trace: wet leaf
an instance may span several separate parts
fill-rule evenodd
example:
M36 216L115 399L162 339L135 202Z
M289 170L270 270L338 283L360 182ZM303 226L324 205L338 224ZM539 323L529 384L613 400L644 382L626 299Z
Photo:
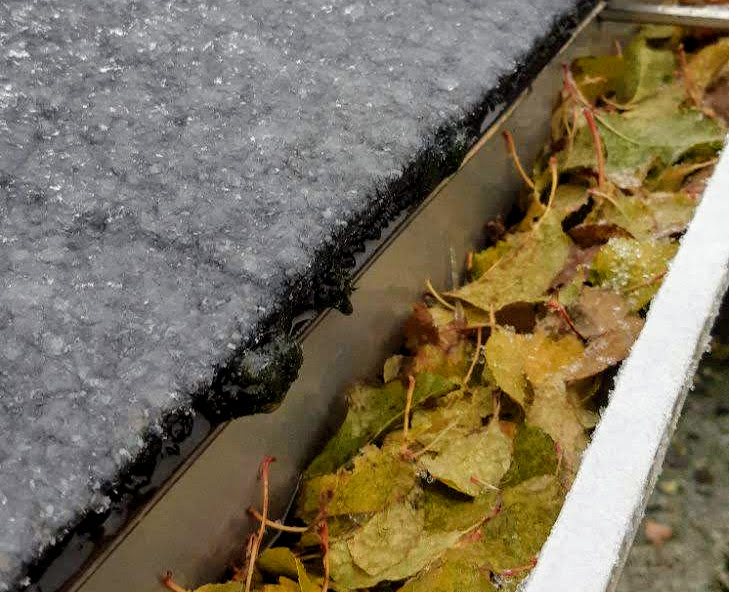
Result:
M488 592L496 590L491 583L488 571L477 565L460 557L458 550L450 550L442 559L439 564L423 572L403 586L398 592Z
M616 224L608 222L593 223L595 224L587 223L580 224L575 226L568 231L569 236L579 247L586 248L604 244L611 238L616 237L630 237L632 236L627 230Z
M443 486L431 485L424 492L424 527L427 532L458 531L465 532L479 525L487 518L495 513L501 502L500 492L489 490L473 498L455 492L451 489Z
M644 241L622 238L613 238L595 256L590 273L590 279L596 285L622 294L626 297L631 310L638 310L644 307L657 291L668 268L668 263L674 255L679 244L668 239L660 239Z
M572 69L575 81L583 95L591 102L601 96L614 93L620 84L624 73L625 60L621 57L613 55L605 55L603 56L591 56L578 58L572 62Z
M352 590L371 587L383 581L402 581L416 574L429 564L442 556L463 534L459 532L437 532L423 534L417 540L400 562L380 571L374 575L368 573L354 562L347 539L336 541L331 546L330 556L332 577L338 590ZM387 539L382 539L381 544L386 547Z
M465 559L498 572L526 566L533 560L547 538L556 519L563 501L564 492L557 478L551 475L546 475L533 478L505 490L503 496L503 506L501 512L482 527L480 540L476 540L461 552Z
M265 584L263 588L263 592L302 592L298 582L282 576L277 584ZM244 592L244 583L240 582L234 582L239 586L234 589L217 591L217 590L204 591L200 590L195 592Z
M449 442L442 449L439 454L433 457L422 455L420 462L432 476L448 486L465 494L475 497L490 489L494 490L509 467L511 460L512 445L510 440L500 429L497 422L491 421L486 428Z
M508 329L497 327L492 333L485 347L485 354L487 363L496 383L501 389L522 406L526 406L527 398L527 385L524 367L524 360L531 337L518 334Z
M616 86L616 96L618 101L625 104L637 102L653 94L663 85L672 81L676 64L673 52L669 50L652 48L644 37L637 36L624 48L624 71Z
M563 464L566 471L567 478L571 481L576 472L580 457L587 445L588 441L578 413L576 409L569 400L564 382L557 377L534 386L534 400L531 406L527 409L526 424L540 428L559 444L563 455Z
M394 381L382 387L372 387L360 385L353 388L349 397L349 409L343 424L333 438L329 441L320 455L316 457L307 470L306 475L310 477L333 472L356 454L361 447L376 437L391 425L402 418L406 402L406 389L400 381ZM440 396L457 388L457 384L443 377L425 373L416 375L416 384L412 402L413 408L431 398Z
M245 587L245 582L230 581L230 582L219 584L209 584L196 588L194 592L242 592ZM299 592L298 586L294 583L297 588L290 589L294 592ZM288 592L288 588L283 588L280 592ZM277 592L280 591L273 589Z
M329 474L311 478L303 483L296 514L304 520L311 520L319 513L322 496L328 493L332 497L326 507L328 516L376 513L381 510L385 505L403 497L413 489L416 480L414 467L396 452L381 450L374 446L368 445L353 459L353 468L349 470L340 469L336 474Z
M386 360L383 366L383 382L388 383L396 379L399 375L404 363L405 356L399 355L393 355Z
M558 462L554 442L550 436L540 428L523 425L518 428L514 442L514 448L512 462L509 469L502 479L502 487L513 486L537 476L555 474Z
M699 94L703 94L710 85L712 84L729 62L729 38L723 38L708 46L701 49L688 60L687 69L687 75L689 76L691 83Z
M568 254L570 242L569 238L563 233L559 217L553 213L547 213L531 231L521 234L519 248L513 250L504 256L485 273L475 281L447 294L485 311L497 310L515 301L532 302L542 299L552 280L563 267Z
M283 576L293 580L298 579L298 569L297 565L299 561L290 549L286 547L275 547L273 548L265 549L258 558L256 565L258 569L267 574L273 576Z

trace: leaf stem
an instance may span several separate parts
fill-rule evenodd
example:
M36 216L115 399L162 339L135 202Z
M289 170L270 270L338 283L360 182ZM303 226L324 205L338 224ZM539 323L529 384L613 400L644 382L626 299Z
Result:
M176 583L175 583L173 579L173 575L171 571L167 571L161 579L161 583L169 590L173 592L190 592Z
M556 300L552 299L546 303L546 307L558 313L560 316L580 340L584 343L587 341L583 335L577 329L567 311L563 305Z
M403 440L402 449L403 455L407 455L409 451L408 450L409 424L409 418L416 381L412 374L408 376L408 387L406 395L406 404L404 413L403 434Z
M261 544L265 534L268 518L269 505L270 471L270 464L275 461L275 457L270 456L265 458L260 465L260 473L263 490L263 494L262 509L260 527L256 536L254 537L248 562L245 588L245 592L250 592L255 564Z
M426 287L429 293L443 306L449 310L455 311L455 306L451 304L444 300L442 296L436 291L431 282L429 278L426 281Z
M533 557L528 564L523 566L507 569L500 572L498 574L505 577L509 577L515 575L520 572L529 571L535 567L537 563L537 558Z
M527 174L518 156L512 134L506 129L502 134L505 140L508 152L515 165L517 170L524 181L530 189L534 190L535 186L534 182Z
M266 527L283 532L300 533L304 533L309 531L311 527L301 527L289 526L267 519L266 522ZM253 507L249 507L248 511L254 518L260 522L263 522L263 516L258 510Z
M477 331L477 337L476 346L471 364L467 373L463 380L463 387L467 386L470 380L476 364L480 356L481 345L482 341L482 328L478 326Z
M597 159L598 171L598 187L601 191L605 186L605 162L601 138L592 111L588 108L583 109L583 114L587 122L588 127L592 136Z

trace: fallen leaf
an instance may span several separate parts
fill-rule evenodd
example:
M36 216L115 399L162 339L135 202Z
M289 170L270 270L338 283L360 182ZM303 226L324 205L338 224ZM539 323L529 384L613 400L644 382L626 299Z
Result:
M514 448L512 462L507 472L502 479L501 487L513 486L534 477L550 474L555 474L558 463L554 442L550 436L540 428L522 425L518 428L514 442Z
M669 239L660 239L641 241L624 238L614 238L601 248L593 260L589 276L592 283L606 289L615 291L625 296L631 310L637 311L644 307L656 293L667 270L670 261L678 248L678 243Z
M402 418L406 402L406 389L400 381L394 381L381 387L372 387L361 385L356 386L350 391L348 412L342 425L333 438L329 440L323 451L312 461L306 472L307 478L333 472L356 454L360 448L376 437L394 423ZM456 389L459 385L443 377L426 373L416 375L416 384L412 399L413 408L431 398L440 396Z
M588 441L578 413L576 409L569 400L564 382L558 378L534 386L534 400L531 406L526 410L526 424L540 428L550 436L560 446L563 457L563 469L567 479L570 483L576 473L581 455L587 445Z
M420 459L420 463L435 478L450 487L467 495L475 497L490 489L495 489L511 463L512 444L509 438L500 429L497 422L492 420L486 428L451 441L435 456L423 455Z
M520 235L520 247L509 252L500 259L475 281L447 294L447 296L461 300L485 311L496 310L516 301L527 302L535 302L543 298L553 279L563 267L569 251L570 239L563 233L559 217L552 213L547 213L533 230Z
M651 519L646 519L644 525L644 530L646 538L650 543L657 547L662 547L667 541L673 537L673 529L667 525L658 522Z
M676 64L673 51L651 47L645 37L637 36L628 43L623 52L624 68L622 75L616 85L616 97L619 102L624 104L637 102L655 93L659 88L672 81Z
M377 513L388 504L407 495L414 488L416 481L415 470L412 463L407 462L396 452L381 450L375 446L367 445L353 460L353 468L349 470L340 469L337 473L318 476L307 480L302 485L302 490L298 500L296 515L306 521L313 519L319 513L323 494L331 498L326 506L327 514L331 516Z
M422 572L416 577L405 584L398 592L487 592L496 591L490 580L488 571L479 566L460 558L458 550L451 550L441 559L440 564Z

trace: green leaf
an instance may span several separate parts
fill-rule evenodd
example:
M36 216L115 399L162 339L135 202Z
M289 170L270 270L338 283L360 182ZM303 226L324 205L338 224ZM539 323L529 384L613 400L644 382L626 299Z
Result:
M702 49L690 58L687 65L687 72L692 84L697 91L702 94L715 80L729 62L729 38L723 37L716 42Z
M425 455L419 460L432 476L452 488L465 494L476 497L489 489L495 489L504 474L508 469L511 461L512 445L510 440L501 430L497 421L492 420L486 428L460 438L449 441L435 458Z
M632 103L637 102L655 93L661 86L670 82L673 78L675 67L675 58L672 51L664 49L655 49L651 47L646 39L642 37L635 37L626 47L623 53L624 61L624 71L617 86L617 100L621 103Z
M648 196L646 200L651 210L653 219L655 223L655 233L660 236L674 233L681 232L687 227L693 216L697 205L697 200L682 192L677 192L673 193L653 193Z
M402 581L414 575L441 556L456 543L463 533L459 532L436 532L422 534L400 562L374 575L370 574L357 565L354 561L347 540L339 540L332 543L330 550L330 563L332 579L336 585L336 589L346 591L372 587L383 581ZM386 548L388 544L387 539L381 539L381 545Z
M293 553L290 549L283 547L265 549L256 562L257 568L269 575L279 577L279 584L263 588L272 592L321 592L321 587L314 583L306 571L304 565ZM232 590L211 590L207 592L234 592ZM235 592L241 592L241 582L236 582L239 587L235 589Z
M398 592L488 592L496 590L491 583L488 571L484 570L479 566L461 558L457 549L449 551L438 565L424 571L404 585Z
M382 387L355 386L350 392L348 412L340 429L306 470L307 478L333 472L354 456L361 447L375 438L390 426L402 418L406 402L406 389L400 381L394 381ZM413 408L431 398L440 396L457 388L457 384L440 376L424 373L416 375L416 384L412 400Z
M501 486L513 486L537 476L555 474L558 464L554 441L549 435L540 428L520 424L514 440L514 449L511 466L503 478Z
M480 529L481 539L475 537L472 543L459 550L462 559L487 568L498 573L509 569L522 568L530 564L537 554L548 537L563 502L564 492L557 478L551 474L530 479L504 491L502 510Z
M526 413L526 424L540 428L559 444L563 455L563 467L569 480L575 476L581 454L587 446L588 441L577 409L568 398L564 381L557 377L534 386L534 400Z
M519 234L519 247L504 256L485 273L475 281L447 294L483 310L498 310L513 302L534 302L543 298L554 277L563 267L568 255L570 240L563 232L559 216L553 212L548 212L531 231Z
M483 520L494 512L500 502L500 493L495 491L488 491L473 498L463 495L441 485L437 484L426 489L424 495L424 527L427 532L458 531L465 532L480 524Z
M590 274L590 278L593 284L624 294L631 310L639 310L645 306L657 291L668 266L678 247L678 243L667 239L640 241L624 238L613 238L603 246L594 258Z
M621 188L636 188L642 185L649 171L658 165L667 166L676 162L685 155L694 151L706 152L709 157L720 149L723 141L723 131L720 125L697 110L679 108L684 97L683 90L676 86L669 86L657 96L643 100L630 110L622 113L597 113L597 123L605 153L607 179ZM596 170L597 166L594 146L590 132L582 121L578 119L579 127L571 152L566 149L559 154L560 169L566 171L584 169Z
M583 95L587 100L592 102L599 97L616 91L624 73L625 60L621 57L613 55L605 55L603 56L590 56L577 58L572 64L572 69L575 81Z
M403 460L398 452L384 451L374 446L365 446L360 453L354 458L352 470L341 470L336 473L315 477L306 481L303 485L297 508L297 516L307 521L312 519L319 513L322 494L328 491L332 496L327 506L327 512L329 516L364 514L379 512L387 504L406 495L412 490L416 482L415 470L412 464Z
M357 566L372 575L376 575L402 562L421 537L424 529L424 511L422 507L417 507L409 500L393 504L371 518L348 542L349 549L353 560Z
M284 576L291 579L298 579L298 568L297 566L298 560L291 550L286 547L276 547L265 549L259 556L256 563L256 567L263 572L272 576Z
M229 581L229 582L218 584L209 584L196 588L194 592L243 592L245 588L245 582ZM292 592L299 592L298 587L292 590ZM284 592L283 588L280 592ZM288 592L288 588L284 590Z
M263 588L263 592L302 592L298 582L285 577L280 577L278 584L265 584ZM214 591L215 590L205 591L206 592L244 592L245 584L241 582L236 583L240 585L238 588L230 590ZM202 590L195 592L203 592Z
M652 236L655 232L655 225L649 205L638 195L631 195L616 191L609 199L602 199L598 205L592 210L585 220L584 224L613 224L627 231L633 238L644 239Z

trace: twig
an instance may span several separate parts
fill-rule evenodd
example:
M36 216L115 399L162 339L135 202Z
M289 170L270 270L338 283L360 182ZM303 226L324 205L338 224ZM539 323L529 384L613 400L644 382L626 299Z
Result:
M467 373L463 380L463 387L467 386L470 380L476 364L480 356L481 345L482 339L482 328L478 326L477 333L477 339L476 346L472 361L469 368Z
M524 181L529 187L532 191L535 187L533 180L529 177L524 169L518 156L512 134L508 131L504 131L503 136L507 146L507 150L514 163L517 170Z
M451 304L444 300L442 296L436 291L431 282L429 278L426 281L426 286L431 295L443 306L449 310L455 311L455 306Z
M251 548L250 556L248 560L245 592L250 592L256 559L266 530L266 522L268 521L269 499L269 475L271 463L275 461L275 457L267 457L262 462L260 468L260 472L263 489L263 495L261 519L259 531L253 540Z
M301 527L289 526L267 519L266 522L266 527L272 528L277 531L296 533L304 533L309 531L311 527ZM254 518L260 522L263 522L263 517L259 511L253 507L249 507L248 511Z
M169 571L164 574L161 581L164 586L169 590L173 592L189 592L188 590L180 586L173 581L173 575L171 571Z

